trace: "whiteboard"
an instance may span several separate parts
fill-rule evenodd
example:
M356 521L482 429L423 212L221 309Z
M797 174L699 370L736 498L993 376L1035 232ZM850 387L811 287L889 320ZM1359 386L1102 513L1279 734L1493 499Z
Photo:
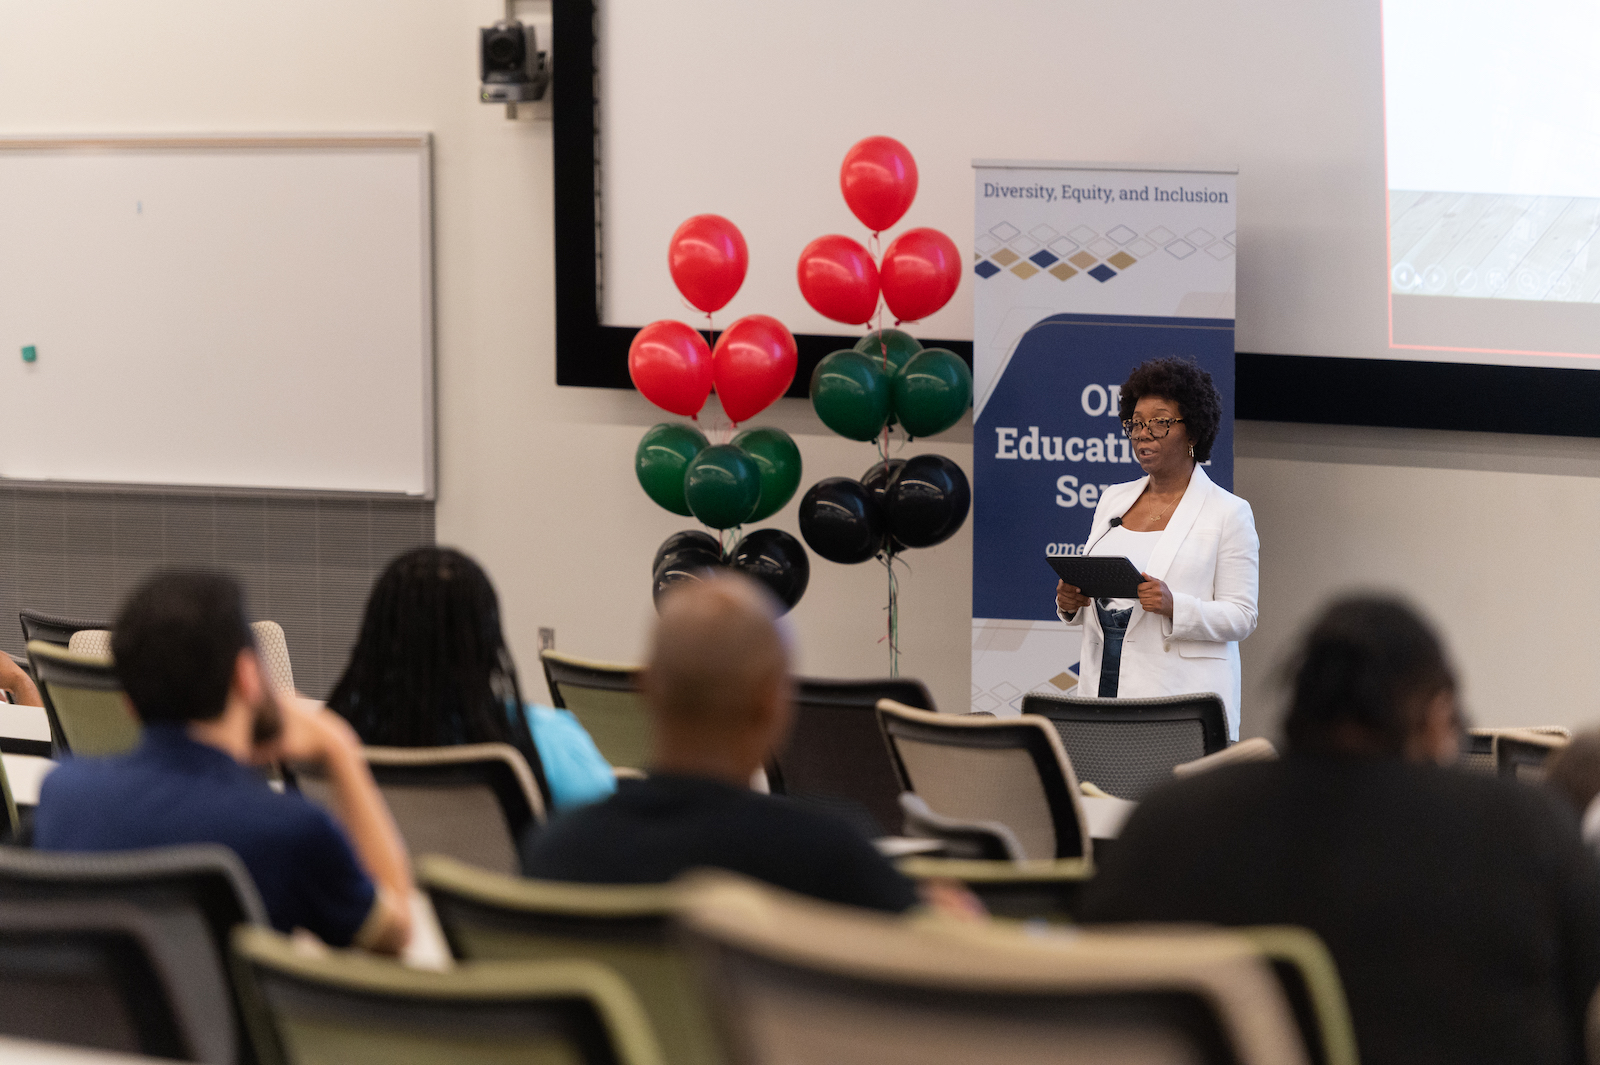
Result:
M266 137L0 138L0 410L0 479L434 495L434 451L430 140L426 134Z

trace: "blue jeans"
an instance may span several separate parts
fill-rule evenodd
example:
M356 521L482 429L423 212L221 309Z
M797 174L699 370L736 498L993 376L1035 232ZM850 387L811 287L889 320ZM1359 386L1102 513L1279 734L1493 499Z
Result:
M1111 611L1096 602L1097 616L1104 636L1098 695L1101 698L1116 698L1118 691L1123 643L1133 608Z

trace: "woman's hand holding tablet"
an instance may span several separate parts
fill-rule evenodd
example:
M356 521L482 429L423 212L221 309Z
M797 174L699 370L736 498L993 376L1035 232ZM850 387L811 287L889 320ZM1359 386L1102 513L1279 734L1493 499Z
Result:
M1090 600L1087 596L1083 595L1080 589L1067 583L1063 580L1058 580L1056 595L1058 610L1067 615L1072 615L1089 604Z

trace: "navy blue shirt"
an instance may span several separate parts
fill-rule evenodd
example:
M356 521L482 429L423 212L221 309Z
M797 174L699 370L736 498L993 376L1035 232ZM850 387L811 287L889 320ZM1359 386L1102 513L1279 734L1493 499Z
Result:
M183 724L147 724L140 747L126 755L97 759L67 759L43 781L34 825L34 844L37 849L60 851L114 851L197 843L221 843L236 852L255 880L273 926L284 932L302 926L333 946L348 946L373 907L376 891L356 859L346 837L327 812L296 793L280 794L222 750L191 740Z
M606 800L562 815L543 828L533 827L523 843L522 867L528 877L587 883L665 883L690 868L711 867L731 870L801 894L832 902L894 912L907 910L918 902L914 886L846 822L828 813L804 807L782 796L764 795L714 780L655 773L644 780L621 779L616 793Z

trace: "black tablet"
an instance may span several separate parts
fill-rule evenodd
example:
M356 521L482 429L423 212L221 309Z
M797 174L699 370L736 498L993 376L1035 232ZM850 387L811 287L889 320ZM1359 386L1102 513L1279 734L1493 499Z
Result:
M1063 581L1078 588L1092 599L1137 599L1137 586L1143 582L1143 576L1135 565L1125 556L1064 556L1048 555L1045 560Z

